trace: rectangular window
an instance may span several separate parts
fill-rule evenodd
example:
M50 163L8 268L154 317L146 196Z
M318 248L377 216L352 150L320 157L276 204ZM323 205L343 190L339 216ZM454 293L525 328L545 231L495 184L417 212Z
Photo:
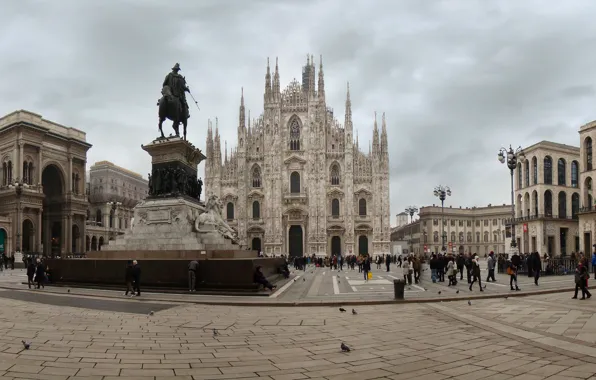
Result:
M484 226L488 226L489 225L489 221L488 220L484 220Z
M437 226L438 224L438 219L433 219L433 225Z
M455 226L455 220L451 220L451 226Z
M472 221L468 220L467 223L467 227L471 227L472 225Z
M497 219L493 219L493 225L497 225L498 224Z
M477 226L475 227L480 227L480 222L478 219L475 224Z
M464 226L464 224L463 220L459 220L459 226L462 227Z

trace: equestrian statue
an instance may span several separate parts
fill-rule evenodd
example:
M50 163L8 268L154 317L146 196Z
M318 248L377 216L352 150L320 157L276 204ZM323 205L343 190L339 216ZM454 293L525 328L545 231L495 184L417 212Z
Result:
M173 122L172 127L174 130L176 137L180 137L179 127L181 123L184 127L183 132L184 140L186 140L187 130L187 121L190 116L189 109L185 94L187 91L192 96L186 82L185 77L179 74L180 68L179 63L176 63L165 79L162 86L162 96L157 103L158 107L159 122L158 127L161 134L161 138L165 138L162 128L162 125L166 118Z

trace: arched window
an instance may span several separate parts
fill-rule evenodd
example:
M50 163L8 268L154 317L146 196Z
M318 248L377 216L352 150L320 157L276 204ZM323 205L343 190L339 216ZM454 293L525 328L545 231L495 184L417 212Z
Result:
M456 240L456 234L455 232L451 232L451 242L455 242Z
M234 218L234 205L232 202L228 202L226 208L227 221L228 220L233 220Z
M545 216L550 217L552 216L552 194L548 189L544 194L544 210Z
M362 216L366 216L367 214L367 203L365 199L363 198L362 197L359 201L359 215Z
M553 168L552 167L552 159L549 155L544 158L544 184L552 184L553 182L553 177L552 172Z
M28 184L33 185L33 163L29 161L27 175L29 180Z
M498 234L497 232L493 232L493 242L498 242Z
M467 242L471 242L473 241L472 234L473 233L469 232L467 234Z
M489 242L489 234L486 230L484 233L484 242Z
M4 186L8 185L8 169L7 164L5 161L2 165L3 177L2 183Z
M585 156L586 166L586 170L588 171L592 170L592 158L593 154L592 147L592 141L591 137L587 137L584 141Z
M253 219L260 219L260 203L257 201L253 201L252 208L252 213Z
M330 176L331 185L339 185L340 183L340 173L339 166L336 164L331 165Z
M261 186L261 172L259 167L257 166L256 165L253 169L252 176L252 187L255 188L260 188Z
M480 243L480 232L476 232L476 242L479 243Z
M332 200L331 207L331 212L333 217L338 217L340 214L340 204L339 200L335 198L335 199Z
M584 207L590 209L592 208L592 181L591 177L587 177L585 180L584 193Z
M561 157L558 161L558 169L557 167L558 175L558 185L566 185L566 163L564 159Z
M533 215L537 217L539 212L538 207L538 194L536 190L534 190L532 194L532 201L533 211Z
M437 231L433 232L433 240L434 242L438 242L439 240L439 235Z
M292 193L296 193L296 194L301 192L300 175L298 172L292 172L290 176L290 192Z
M563 218L563 219L567 218L567 209L566 198L566 194L564 191L560 191L558 195L558 213L559 218Z
M461 232L459 234L459 240L460 242L464 242L464 234L465 233Z
M573 219L577 219L580 207L580 197L578 193L573 193L572 196L572 217Z
M522 164L520 163L518 163L517 168L518 179L517 186L518 190L522 188L523 182Z
M98 224L102 223L102 214L101 210L98 209L96 212L96 223Z
M537 158L535 157L532 158L533 172L533 182L532 180L533 185L537 185L538 181L538 175Z
M300 127L299 123L297 119L293 119L290 126L290 150L296 151L300 150Z
M109 228L114 228L114 210L110 210L109 219Z
M23 167L22 171L23 179L22 177L23 182L28 184L29 183L28 176L28 164L25 160L23 163Z
M91 214L89 209L87 209L86 216L86 220L90 220L90 218Z
M572 161L571 166L571 186L577 188L578 186L578 167L579 165L577 161Z
M530 166L529 161L526 160L524 164L525 186L527 186L525 187L530 186Z
M12 178L13 180L12 173L13 166L11 161L8 161L7 164L7 185L12 183Z

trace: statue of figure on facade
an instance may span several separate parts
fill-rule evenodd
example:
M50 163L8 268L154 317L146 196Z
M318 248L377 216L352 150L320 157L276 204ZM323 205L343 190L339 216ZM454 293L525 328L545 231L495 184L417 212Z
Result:
M148 193L149 195L153 195L153 185L151 173L148 173Z
M197 198L199 201L201 196L203 183L202 178L199 178L197 181Z
M183 132L184 138L186 141L187 127L187 121L190 116L188 104L186 98L185 93L190 91L183 76L179 74L180 66L177 62L165 79L162 86L162 95L157 104L159 108L158 114L159 116L159 122L158 127L161 134L161 138L165 138L162 128L162 125L166 118L173 122L172 127L177 137L180 137L179 129L179 125L182 124L184 128Z

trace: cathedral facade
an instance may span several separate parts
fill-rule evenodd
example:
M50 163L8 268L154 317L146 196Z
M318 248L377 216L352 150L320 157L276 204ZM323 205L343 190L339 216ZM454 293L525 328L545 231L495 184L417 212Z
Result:
M206 197L216 195L222 200L224 217L237 232L241 245L271 255L285 254L290 256L343 254L384 254L390 251L389 165L387 132L384 113L379 130L375 114L372 143L367 155L359 150L358 138L354 139L349 85L347 91L345 105L345 122L341 124L326 103L323 67L320 62L317 82L314 61L311 57L303 68L301 83L294 79L282 92L280 88L280 76L277 62L272 76L268 62L265 78L264 111L257 119L246 118L243 93L240 102L237 146L228 154L227 145L223 157L217 119L214 126L209 122L206 147L205 176Z

